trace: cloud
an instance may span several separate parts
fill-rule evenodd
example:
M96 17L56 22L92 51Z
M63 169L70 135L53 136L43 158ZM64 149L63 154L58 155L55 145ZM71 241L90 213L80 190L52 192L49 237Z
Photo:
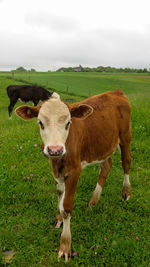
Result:
M43 28L53 32L61 34L66 32L67 33L72 32L78 29L77 21L73 18L68 16L69 15L62 15L61 13L61 16L57 14L49 13L45 12L41 12L39 13L29 13L25 15L25 22L29 25L38 28Z
M78 32L76 35L69 38L69 36L64 40L55 44L55 47L51 46L52 53L48 53L48 48L44 50L45 58L47 52L47 58L51 59L56 62L60 61L65 63L72 64L80 64L92 66L103 65L119 66L126 67L128 66L133 67L140 67L149 66L150 50L149 52L150 41L150 37L137 33L126 31L107 29L97 29L99 30L84 32Z
M107 65L119 67L149 67L150 57L150 32L149 1L143 0L144 3L139 0L130 1L128 0L122 4L119 0L109 1L109 6L107 1L103 1L95 0L94 4L89 0L86 1L86 9L84 1L77 0L73 2L69 0L58 0L54 1L44 0L43 2L34 0L21 1L17 0L12 1L8 0L0 0L1 7L0 10L0 45L1 57L0 66L6 66L14 68L22 65L29 68L33 67L39 70L47 70L53 68L58 68L61 66L74 66L80 64L84 66L90 66Z
M1 41L0 45L1 57L1 67L6 66L14 68L14 67L23 66L29 68L33 67L39 70L46 70L54 68L56 69L62 66L74 66L80 64L84 66L98 66L102 65L106 66L127 67L149 67L150 53L149 46L150 48L150 36L147 32L143 33L127 30L107 29L98 28L94 30L85 30L79 29L74 24L74 32L69 27L65 30L65 34L61 34L61 26L56 27L55 32L47 35L43 34L43 28L38 29L38 22L40 26L40 21L36 22L37 31L34 29L20 33L15 33L1 32ZM53 17L53 22L55 21Z

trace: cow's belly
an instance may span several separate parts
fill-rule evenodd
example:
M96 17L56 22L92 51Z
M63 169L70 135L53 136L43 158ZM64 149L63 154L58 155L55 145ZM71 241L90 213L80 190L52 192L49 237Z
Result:
M109 154L108 156L108 153L106 157L106 155L99 157L96 159L94 157L93 161L92 159L84 160L81 161L81 165L82 169L86 167L87 166L98 163L100 164L106 160L111 157L112 153L113 155L118 147L119 150L119 141L118 141L116 146L115 147Z
M32 100L31 99L19 98L18 97L18 101L20 101L22 103L26 103L30 101L34 104Z
M100 164L101 163L105 161L103 160L97 160L95 161L90 162L84 161L82 161L81 164L82 169L86 167L87 166L98 163Z
M25 103L25 101L23 99L19 98L18 97L18 101L22 102L20 103Z

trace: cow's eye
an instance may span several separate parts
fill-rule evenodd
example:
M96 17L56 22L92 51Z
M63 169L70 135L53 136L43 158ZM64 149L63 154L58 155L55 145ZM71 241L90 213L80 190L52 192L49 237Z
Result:
M40 124L41 129L44 129L44 127L43 123L39 120L38 119L39 126Z
M71 123L71 119L70 122L69 120L65 127L66 131L68 129Z

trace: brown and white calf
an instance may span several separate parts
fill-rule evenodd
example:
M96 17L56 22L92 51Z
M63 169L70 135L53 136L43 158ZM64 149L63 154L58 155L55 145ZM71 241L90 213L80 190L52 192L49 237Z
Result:
M60 227L63 220L63 230L61 236L58 258L65 254L65 260L68 261L68 254L71 254L71 238L70 223L73 207L73 201L78 180L82 169L87 165L99 162L101 169L96 187L89 203L90 206L94 206L100 198L101 192L112 164L111 156L119 144L121 149L122 166L124 170L124 178L122 194L124 199L128 200L130 196L130 190L129 173L131 161L130 149L131 133L131 121L130 123L131 110L130 105L126 97L121 90L117 89L118 90L105 93L91 97L79 103L76 103L69 106L59 99L52 98L45 102L41 105L36 107L26 106L22 106L16 109L16 113L25 120L28 120L37 117L40 130L40 134L43 142L43 152L49 159L52 166L53 175L56 182L56 187L58 195L57 222L56 227Z

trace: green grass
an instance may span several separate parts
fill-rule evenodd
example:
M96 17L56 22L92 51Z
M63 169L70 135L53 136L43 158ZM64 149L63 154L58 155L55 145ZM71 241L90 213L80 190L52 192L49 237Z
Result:
M132 187L131 199L127 202L122 202L121 197L123 178L123 172L120 162L120 155L117 150L113 158L113 165L103 190L100 202L92 209L86 209L96 184L99 169L98 165L88 167L82 171L74 201L74 209L71 222L72 242L72 252L78 252L76 256L66 265L62 259L58 264L57 258L60 236L62 229L55 229L53 225L57 204L57 196L54 181L48 160L41 154L40 147L41 142L38 131L36 120L27 122L23 121L13 114L13 119L8 121L8 113L7 109L9 101L6 92L6 87L11 84L22 84L4 77L9 73L0 75L0 200L0 267L3 263L1 257L4 251L13 250L18 251L9 266L14 267L19 266L23 267L46 266L123 266L134 267L150 266L150 161L150 76L132 75L88 73L54 73L46 74L36 73L32 82L44 85L49 77L49 86L59 91L65 92L67 84L73 94L88 96L90 90L91 95L112 89L120 88L124 90L132 105L132 129L133 135L131 148L132 154L132 165L130 179ZM82 99L78 96L69 96L60 94L64 98ZM30 176L30 179L24 178ZM17 103L16 107L21 104Z
M68 87L69 94L72 94L84 96L86 97L90 95L94 95L101 92L105 92L107 90L113 90L117 88L122 88L125 93L132 94L136 89L136 92L141 92L145 93L149 89L150 81L150 75L146 74L145 75L125 74L118 74L96 73L66 73L49 72L45 73L34 73L26 74L18 73L14 74L14 78L24 82L30 82L34 84L38 84L46 87L47 83L49 88L53 88L59 92L66 92ZM12 78L12 74L6 73L2 75Z

